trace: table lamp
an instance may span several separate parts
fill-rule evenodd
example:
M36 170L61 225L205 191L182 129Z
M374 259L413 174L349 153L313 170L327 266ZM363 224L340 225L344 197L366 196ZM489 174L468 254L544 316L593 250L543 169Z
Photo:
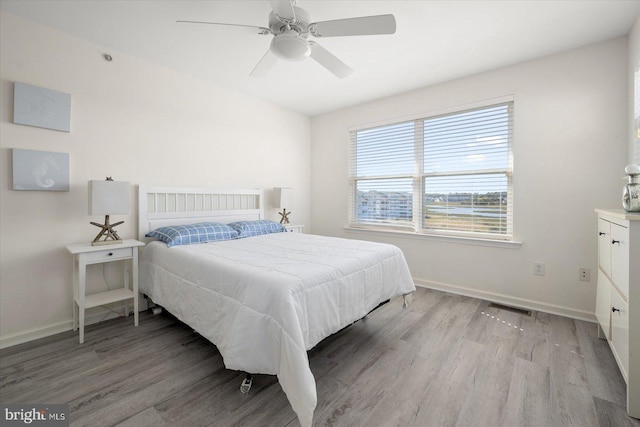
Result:
M128 215L131 209L130 192L130 182L124 182L114 181L108 176L105 181L93 180L89 181L88 189L89 191L89 215L105 215L105 220L104 224L93 222L89 223L102 229L101 230L91 244L96 245L122 243L121 239L113 228L125 222L121 221L110 225L110 215Z
M275 202L275 206L283 211L278 213L281 217L280 224L289 224L288 216L292 213L286 211L286 207L291 207L292 199L292 189L285 187L274 187Z

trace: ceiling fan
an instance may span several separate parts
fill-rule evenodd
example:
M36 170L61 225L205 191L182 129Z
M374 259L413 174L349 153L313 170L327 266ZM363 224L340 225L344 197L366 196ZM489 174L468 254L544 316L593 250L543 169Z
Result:
M314 41L308 39L309 35L319 38L328 37L391 34L395 33L396 25L394 16L390 14L316 22L310 22L310 15L303 9L295 5L296 0L270 0L272 11L270 12L268 28L248 25L210 22L178 20L177 23L203 24L245 27L257 30L257 34L264 35L273 35L270 48L249 75L256 77L262 77L266 75L279 58L291 61L298 61L310 57L338 77L343 78L351 74L353 70L339 59Z

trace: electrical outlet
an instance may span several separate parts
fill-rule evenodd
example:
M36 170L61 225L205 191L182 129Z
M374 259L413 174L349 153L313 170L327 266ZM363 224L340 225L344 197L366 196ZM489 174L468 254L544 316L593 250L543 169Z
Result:
M579 280L581 281L590 282L590 269L586 268L580 268L579 271Z
M533 273L536 275L544 276L545 274L545 263L539 262L535 262L534 264Z

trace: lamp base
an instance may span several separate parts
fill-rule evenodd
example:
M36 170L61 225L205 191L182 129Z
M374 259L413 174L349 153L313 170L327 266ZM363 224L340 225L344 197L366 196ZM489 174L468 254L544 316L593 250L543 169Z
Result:
M114 229L115 226L125 223L122 221L112 224L110 224L109 215L105 215L105 223L101 224L94 222L90 222L90 224L94 225L102 229L101 230L91 243L92 246L99 245L113 244L122 243L122 241Z
M285 210L284 207L282 212L278 212L281 217L280 223L283 224L288 224L290 223L288 217L291 213L292 212L287 212L286 209Z

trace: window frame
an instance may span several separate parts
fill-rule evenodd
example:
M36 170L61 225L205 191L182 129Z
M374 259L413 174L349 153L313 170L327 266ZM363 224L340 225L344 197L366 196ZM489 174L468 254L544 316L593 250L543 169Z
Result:
M513 193L513 163L515 103L513 94L480 102L407 117L398 118L360 126L349 128L348 178L349 190L347 229L353 230L397 233L403 235L414 235L441 239L474 240L481 242L492 242L521 244L514 240ZM451 116L475 110L487 109L506 105L508 109L508 132L509 140L507 146L508 165L504 168L468 171L460 170L442 173L424 172L424 121L441 116ZM427 178L439 176L463 176L490 174L504 174L506 179L507 205L506 219L507 229L504 234L442 229L425 228L423 213L425 209L425 182ZM357 153L356 134L364 130L404 123L410 121L414 123L414 156L415 168L411 175L375 176L356 176L357 171L356 160ZM395 225L368 223L360 223L356 217L357 209L358 182L369 180L403 178L412 180L412 214L411 225L403 224Z

